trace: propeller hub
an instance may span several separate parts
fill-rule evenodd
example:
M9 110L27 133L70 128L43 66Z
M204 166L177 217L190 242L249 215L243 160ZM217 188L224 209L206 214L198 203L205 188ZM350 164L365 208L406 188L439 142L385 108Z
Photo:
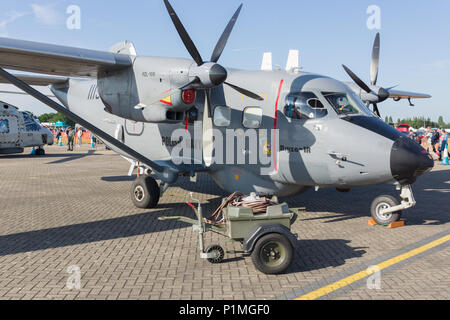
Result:
M216 86L217 86L225 82L227 78L228 74L225 68L218 64L214 64L211 68L209 72L210 81Z
M200 66L194 65L190 68L189 75L192 79L198 78L199 82L198 87L203 88L212 88L222 84L226 81L228 74L225 68L220 65L216 63L211 62L207 62Z
M390 95L390 93L385 89L381 87L380 88L378 92L379 101L377 102L382 102L388 99Z

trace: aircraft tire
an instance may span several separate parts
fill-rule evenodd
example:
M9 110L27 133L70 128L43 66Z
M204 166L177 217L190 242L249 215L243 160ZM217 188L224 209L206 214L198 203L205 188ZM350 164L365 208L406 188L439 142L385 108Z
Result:
M281 274L290 266L293 260L293 248L291 242L285 236L278 233L271 233L260 238L257 242L251 256L254 266L260 271L265 274Z
M376 198L373 202L371 206L371 215L374 220L380 225L387 225L393 222L397 222L401 219L402 211L398 211L393 213L385 214L387 215L382 215L379 211L384 208L388 208L396 206L400 204L398 200L391 196L387 195L383 195Z
M44 156L45 154L45 150L40 148L39 147L36 151L36 155L39 156Z
M155 208L158 204L160 197L160 191L157 181L151 177L147 176L137 178L133 183L131 189L131 198L134 205L139 208L144 209L148 209Z

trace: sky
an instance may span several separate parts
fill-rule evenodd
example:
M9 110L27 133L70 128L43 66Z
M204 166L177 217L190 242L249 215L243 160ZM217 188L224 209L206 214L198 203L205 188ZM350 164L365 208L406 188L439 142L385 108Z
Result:
M398 85L397 89L431 94L434 98L427 100L415 100L416 107L410 107L407 101L396 102L389 100L379 105L383 116L392 116L394 120L407 117L429 117L435 121L441 114L446 122L450 122L450 103L448 99L450 79L450 0L423 1L391 0L317 0L313 1L291 0L188 0L171 0L172 4L203 57L209 58L216 43L226 25L240 3L244 4L243 8L220 62L223 66L251 70L260 68L263 52L272 51L274 65L285 66L289 49L300 50L300 64L304 71L322 74L344 81L350 81L341 64L346 64L361 78L368 83L372 45L377 32L381 33L381 52L378 85L389 87ZM154 56L189 57L169 17L162 0L107 1L103 0L17 0L0 2L0 36L5 37L107 51L114 44L124 40L133 41L139 55ZM1 94L0 99L29 111L39 114L53 111L31 97L8 94ZM80 8L80 29L69 29L66 24L69 17L67 10L73 4ZM367 20L373 15L367 13L368 7L373 5L380 7L380 29L368 29ZM1 90L16 90L5 85L0 85Z

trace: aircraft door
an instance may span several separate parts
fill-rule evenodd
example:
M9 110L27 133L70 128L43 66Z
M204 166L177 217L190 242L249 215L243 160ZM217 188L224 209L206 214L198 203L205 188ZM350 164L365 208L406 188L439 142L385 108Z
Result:
M315 158L324 152L321 142L321 130L324 118L328 115L328 111L316 93L312 92L302 92L295 94L291 94L286 97L284 106L280 107L278 116L279 142L280 146L279 151L279 163L278 167L281 175L287 182L299 184L309 184L323 183L327 182L328 176L328 167L320 162Z

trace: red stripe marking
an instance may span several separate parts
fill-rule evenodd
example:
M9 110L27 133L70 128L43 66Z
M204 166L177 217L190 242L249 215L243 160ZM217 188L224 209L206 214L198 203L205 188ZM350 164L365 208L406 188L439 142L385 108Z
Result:
M189 113L187 113L185 127L185 131L187 132L188 131L189 123Z
M191 203L187 202L186 203L187 205L191 207L191 208L195 210L195 208Z
M275 107L274 126L274 130L278 129L277 128L277 116L279 100L281 92L282 87L284 82L283 78L280 82ZM277 160L277 153L275 152L273 152L275 167L275 171L278 171ZM276 131L274 131L273 142L272 140L273 150L276 150Z
M172 106L172 103L167 102L162 100L160 100L160 102L167 105Z

